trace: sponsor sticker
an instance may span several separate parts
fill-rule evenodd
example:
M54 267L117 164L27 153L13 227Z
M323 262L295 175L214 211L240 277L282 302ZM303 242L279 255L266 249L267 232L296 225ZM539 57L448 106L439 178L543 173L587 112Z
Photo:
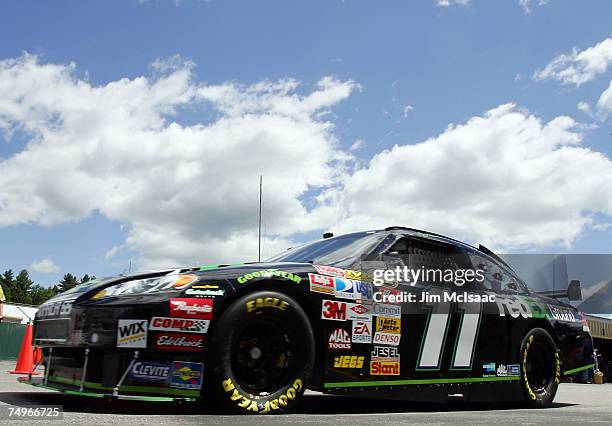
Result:
M397 318L401 318L401 306L387 304L375 303L373 306L373 312L375 315L389 317Z
M354 292L355 288L355 281L349 279L343 278L334 278L335 288L335 296L339 298L350 299L355 299L355 294Z
M397 362L400 362L400 357L398 348L394 346L375 346L371 352L371 361Z
M152 317L150 325L150 330L163 331L170 331L190 333L206 333L210 324L210 320L205 320L181 318L159 317Z
M343 269L331 266L319 265L313 265L313 266L319 274L331 276L335 277L344 278L346 277L346 273Z
M352 341L355 343L372 343L372 321L364 321L358 320L352 322Z
M518 364L509 364L511 365L507 365L508 376L520 376L520 365Z
M203 376L203 371L204 365L201 363L186 362L178 361L173 361L172 366L172 370L170 380L170 387L177 388L199 390L202 388Z
M377 290L380 294L381 299L378 299L390 304L401 305L401 301L402 293L399 289L385 287L381 287Z
M332 333L329 338L328 343L328 349L351 350L351 337L345 329L341 328L336 328Z
M508 370L505 364L500 364L497 368L497 376L501 376L503 377L508 376Z
M199 334L185 333L175 333L161 332L155 334L155 348L161 350L185 351L198 352L203 352L204 348L204 336Z
M130 348L147 348L147 330L148 320L132 320L120 319L118 320L117 337L117 347Z
M399 345L400 340L402 335L398 334L380 332L376 332L374 335L373 343L378 344L392 345L395 346Z
M372 284L361 281L355 281L355 299L359 301L366 302L372 302L373 298Z
M400 362L378 361L370 361L370 375L400 375Z
M211 320L213 315L213 307L214 299L189 298L170 298L170 314L172 317L191 318Z
M334 357L334 368L351 369L357 369L362 368L364 363L365 357L363 356L348 356L344 356Z
M310 291L327 294L334 294L335 290L334 289L334 279L331 277L310 273L309 272Z
M345 270L344 271L346 278L348 278L354 280L361 280L362 278L362 271L348 270L349 269Z
M483 377L494 377L496 374L496 364L493 362L489 362L491 363L487 363L483 364Z
M135 361L129 371L127 379L136 382L159 383L165 383L168 377L172 366L170 362L144 361Z
M219 296L225 296L225 290L221 288L217 285L203 284L197 284L186 290L184 294L190 295L194 295L198 297L211 297L213 298Z
M347 304L347 308L348 306L347 315L347 320L363 320L368 321L372 319L372 305L360 304L356 304L351 303Z
M322 319L340 321L347 321L347 303L343 302L336 301L330 300L322 300Z
M376 322L376 332L384 332L388 333L401 334L401 319L397 318L381 317L377 317Z

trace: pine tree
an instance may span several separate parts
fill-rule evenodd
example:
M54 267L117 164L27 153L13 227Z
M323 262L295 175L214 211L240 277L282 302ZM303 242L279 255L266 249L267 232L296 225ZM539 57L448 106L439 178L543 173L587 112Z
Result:
M12 289L13 295L12 293L13 303L32 304L32 298L30 292L31 288L34 284L26 270L22 270L17 276L14 281L14 285Z
M79 283L77 279L73 274L67 273L57 286L60 292L64 292L73 288L79 284Z
M0 275L0 284L3 288L7 303L13 302L13 296L14 276L12 270L8 269L10 270L5 271L3 275Z

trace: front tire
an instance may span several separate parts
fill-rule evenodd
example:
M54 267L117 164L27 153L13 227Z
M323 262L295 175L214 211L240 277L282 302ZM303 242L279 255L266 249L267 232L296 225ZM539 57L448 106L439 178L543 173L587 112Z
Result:
M560 381L560 365L559 352L553 339L547 331L541 328L534 328L527 333L522 342L520 350L521 370L521 385L527 405L534 408L542 408L549 407L552 403L557 391L558 385Z
M223 314L215 326L212 338L208 346L208 383L205 398L212 396L225 411L236 413L267 414L286 413L295 407L304 392L312 374L315 356L314 335L307 316L296 301L287 295L270 291L262 291L248 294L236 300Z

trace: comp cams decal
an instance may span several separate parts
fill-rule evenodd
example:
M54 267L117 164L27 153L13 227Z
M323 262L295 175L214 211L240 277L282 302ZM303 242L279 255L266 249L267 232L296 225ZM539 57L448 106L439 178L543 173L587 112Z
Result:
M148 320L134 320L120 319L118 320L117 337L117 347L126 348L147 348L147 330Z
M336 328L332 333L329 338L328 343L328 348L335 350L351 350L351 336L345 329L341 328Z
M267 413L274 410L278 410L288 405L289 401L294 400L303 388L303 383L301 379L296 379L291 386L281 395L277 398L267 401L264 403L254 400L242 394L235 386L231 378L222 381L223 388L230 400L238 406L246 411L261 413Z
M331 266L321 265L313 265L313 266L319 274L331 276L335 277L344 278L346 277L346 273L343 269Z
M173 317L190 318L211 320L212 318L214 299L186 298L170 298L170 315Z
M210 324L210 320L201 320L182 318L158 317L153 317L151 320L149 329L159 331L167 331L191 333L207 333Z

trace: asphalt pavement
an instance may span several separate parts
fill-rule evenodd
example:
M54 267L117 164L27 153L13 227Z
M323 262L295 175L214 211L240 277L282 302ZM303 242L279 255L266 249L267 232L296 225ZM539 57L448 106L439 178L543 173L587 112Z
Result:
M313 392L307 393L296 413L288 415L266 416L231 416L211 415L195 404L155 403L124 401L108 401L66 395L16 382L17 376L5 373L15 367L13 362L0 361L0 414L7 411L9 407L19 407L35 405L63 407L64 415L62 421L12 421L0 420L0 424L27 424L32 423L58 425L62 424L79 425L148 425L219 424L228 425L289 424L363 425L432 424L484 424L488 425L553 424L589 423L612 424L612 385L561 384L552 408L534 410L523 408L516 404L469 404L458 402L447 404L428 404L364 399L325 395Z

